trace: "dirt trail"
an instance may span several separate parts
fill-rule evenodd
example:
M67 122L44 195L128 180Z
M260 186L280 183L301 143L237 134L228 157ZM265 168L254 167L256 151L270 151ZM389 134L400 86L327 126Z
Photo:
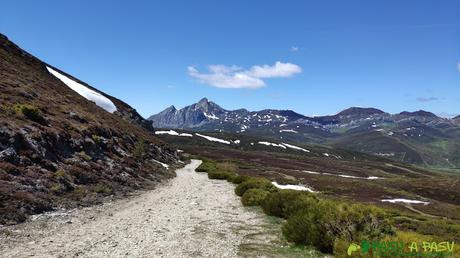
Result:
M193 172L201 161L193 160L189 165L176 171L178 176L159 188L134 197L84 209L75 210L71 213L43 216L33 221L1 229L0 240L0 257L67 257L71 256L96 257L229 257L258 255L257 246L273 246L273 232L267 233L267 221L265 216L259 212L243 207L239 199L233 192L234 186L225 181L209 180L206 174Z

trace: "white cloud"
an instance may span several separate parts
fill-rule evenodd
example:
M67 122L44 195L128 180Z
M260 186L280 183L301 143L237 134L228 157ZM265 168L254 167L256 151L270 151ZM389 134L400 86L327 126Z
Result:
M198 79L201 82L219 88L245 88L254 89L263 87L267 84L261 78L290 77L302 71L301 67L297 65L289 63L276 62L273 66L268 65L258 66L252 66L249 70L245 70L241 67L233 65L234 66L218 65L211 65L208 67L209 73L200 73L195 67L191 66L188 67L188 74L193 77Z
M210 73L201 73L195 68L191 66L188 67L188 74L193 77L197 78L201 82L215 87L222 88L259 88L265 86L265 82L260 79L249 76L246 73L236 72L229 67L222 66L209 66Z
M293 52L298 52L299 51L299 47L295 46L291 46L290 51Z
M248 74L249 74L254 77L258 78L262 78L285 77L289 77L293 76L293 75L301 72L302 70L300 66L290 63L286 63L276 62L275 65L271 66L267 65L259 66L253 66L250 70Z

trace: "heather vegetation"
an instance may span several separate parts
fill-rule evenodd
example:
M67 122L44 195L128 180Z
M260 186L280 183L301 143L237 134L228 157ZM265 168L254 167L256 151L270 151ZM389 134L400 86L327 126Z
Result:
M321 252L333 254L339 256L345 254L350 243L359 243L364 240L371 241L401 241L405 242L418 241L434 241L459 240L460 232L460 226L452 222L429 218L419 215L410 214L397 210L383 208L368 204L363 204L329 197L322 194L291 190L280 190L273 186L270 180L262 177L255 177L238 175L236 166L227 161L223 163L205 159L197 171L207 172L210 178L228 180L236 184L235 193L240 197L244 206L260 206L265 214L285 219L282 228L282 234L286 240L298 246L312 246ZM224 167L232 167L232 170L220 170ZM210 175L227 175L219 177Z

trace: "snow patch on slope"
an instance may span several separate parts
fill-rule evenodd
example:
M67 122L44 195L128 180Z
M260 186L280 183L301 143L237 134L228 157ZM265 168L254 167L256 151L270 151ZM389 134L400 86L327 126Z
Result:
M205 113L207 112L203 112L203 113L205 116L206 117L209 119L215 120L220 119L212 113L210 114Z
M384 199L380 201L384 202L397 203L399 202L413 204L420 204L427 205L431 202L420 201L416 200L412 200L400 198L395 198L397 199Z
M173 130L168 130L170 131L155 131L155 134L158 135L166 134L176 136L181 136L190 137L194 136L192 134L184 133L179 133Z
M276 187L280 189L284 189L295 190L301 191L316 192L310 188L306 187L307 186L297 185L289 185L291 184L285 185L281 185L274 181L271 183Z
M279 131L280 133L284 132L297 133L299 133L297 131L290 129L283 129Z
M70 88L88 100L91 101L108 112L112 113L116 111L117 109L113 102L109 99L101 94L75 81L60 73L49 67L46 67L49 72L54 76L60 80Z
M204 135L197 133L194 134L200 137L204 138L210 141L223 143L226 144L230 144L230 141L225 140L209 136Z
M310 152L309 150L293 145L285 143L283 143L281 144L289 148L291 148L296 150L300 150L306 152Z
M152 159L152 161L159 164L163 166L164 168L169 169L169 165L156 160Z
M285 146L281 144L271 143L272 142L259 141L258 144L269 146L278 147L285 149L286 149L286 146Z

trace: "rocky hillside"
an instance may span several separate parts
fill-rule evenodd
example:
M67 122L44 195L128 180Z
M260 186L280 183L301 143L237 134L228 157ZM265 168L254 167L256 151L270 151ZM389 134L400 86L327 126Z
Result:
M154 126L162 128L185 129L196 131L239 133L269 137L295 143L318 143L376 155L410 163L429 166L454 167L460 167L460 130L458 118L450 119L439 117L432 113L423 110L412 112L405 111L397 114L392 114L373 108L352 107L334 115L326 116L308 117L289 110L275 110L271 109L251 112L245 109L233 110L225 110L207 99L203 99L199 102L179 110L173 106L160 113L149 118Z
M63 207L91 204L99 201L102 197L110 195L122 195L133 190L152 186L154 183L173 176L172 170L167 169L168 165L176 162L178 157L176 151L168 147L153 135L151 123L147 122L129 105L94 88L64 72L41 61L23 50L0 34L0 224L21 222L29 215Z

